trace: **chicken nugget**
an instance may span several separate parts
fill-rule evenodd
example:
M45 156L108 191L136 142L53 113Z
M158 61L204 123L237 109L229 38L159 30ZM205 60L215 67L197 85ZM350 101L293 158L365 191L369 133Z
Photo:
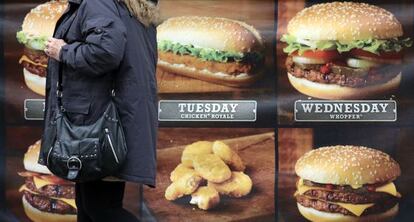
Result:
M199 175L205 179L212 182L219 183L223 182L231 177L231 171L229 167L224 163L224 161L214 154L199 154L201 155L196 155L193 161L193 164L194 168Z
M192 168L188 167L183 164L180 163L170 174L170 180L173 182L177 181L179 179L185 175L188 174L194 173L196 171Z
M214 188L205 186L204 186L197 188L197 191L192 194L192 198L190 202L190 204L194 204L198 206L200 209L207 210L215 207L220 202L220 198L219 194Z
M222 183L217 183L209 181L208 186L215 188L220 194L227 195L233 197L241 197L246 195L249 194L252 188L252 181L250 177L242 172L232 172L231 178L228 180Z
M188 167L192 167L193 166L193 162L192 161L196 155L201 154L208 154L212 153L212 145L213 143L209 141L198 141L186 146L182 154L181 159L182 164L183 164Z
M232 150L229 146L221 141L215 141L212 146L213 153L220 157L226 164L228 164L231 169L237 171L244 171L245 169L245 165L242 160L241 158L236 151Z
M165 198L168 200L175 200L185 195L189 195L195 191L199 186L202 181L202 179L195 171L192 173L188 173L184 175L176 181L169 185L166 190L165 193Z

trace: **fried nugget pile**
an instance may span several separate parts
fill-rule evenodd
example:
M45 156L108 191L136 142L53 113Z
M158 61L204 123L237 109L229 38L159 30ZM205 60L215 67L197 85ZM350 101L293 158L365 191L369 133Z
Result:
M191 199L190 204L196 204L200 209L207 210L213 208L219 204L221 195L238 198L248 195L252 188L252 181L250 177L244 173L246 167L239 155L226 144L221 141L198 141L185 147L181 159L181 163L171 172L170 176L171 184L166 188L165 195L166 199L172 201L187 195L191 195Z

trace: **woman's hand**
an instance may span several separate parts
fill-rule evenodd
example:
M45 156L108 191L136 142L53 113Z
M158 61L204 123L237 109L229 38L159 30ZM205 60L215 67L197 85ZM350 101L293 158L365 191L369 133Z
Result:
M49 38L46 44L44 51L48 56L55 59L55 60L60 61L59 56L61 48L65 45L66 45L66 43L65 41L61 39Z

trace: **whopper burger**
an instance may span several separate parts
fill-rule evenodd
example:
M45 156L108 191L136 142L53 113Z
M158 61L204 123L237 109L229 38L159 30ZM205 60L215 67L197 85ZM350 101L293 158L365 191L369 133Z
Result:
M287 33L280 39L288 45L283 51L288 54L286 66L290 83L300 92L313 97L325 99L357 99L377 96L390 93L398 88L401 80L401 65L403 57L403 49L412 45L412 41L408 38L403 38L403 27L392 13L382 8L364 3L344 2L335 2L331 3L316 4L299 12L288 24Z
M300 177L297 183L297 190L295 195L300 213L308 220L318 222L379 222L390 221L398 212L398 202L401 196L397 191L395 184L392 182L401 174L399 164L388 155L380 151L366 147L356 146L347 146L339 145L316 149L307 153L298 160L295 167L296 174Z
M75 222L77 209L75 202L75 188L73 183L61 179L52 175L46 167L37 163L38 156L40 151L40 141L37 141L36 143L30 146L24 156L24 167L27 171L18 173L19 175L25 178L25 184L19 189L23 194L22 200L25 213L33 222Z
M19 62L23 67L24 80L29 89L41 95L45 96L46 72L48 57L44 52L45 44L48 38L53 36L54 29L57 21L64 12L67 7L67 1L60 0L62 1L52 1L41 4L31 10L25 17L20 31L17 32L16 36L19 43L24 44L24 52Z
M157 27L157 37L159 56L158 66L165 71L172 73L219 84L237 87L250 85L258 79L262 72L264 60L263 51L263 41L259 32L253 27L243 22L224 18L210 17L185 16L181 17L174 17L165 21Z

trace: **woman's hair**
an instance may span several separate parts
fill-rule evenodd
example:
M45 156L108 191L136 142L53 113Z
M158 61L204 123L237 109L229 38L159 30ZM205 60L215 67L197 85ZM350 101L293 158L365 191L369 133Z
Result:
M159 12L158 4L158 0L120 0L125 3L130 13L142 23L146 26L148 26L152 24L156 24L158 22Z

